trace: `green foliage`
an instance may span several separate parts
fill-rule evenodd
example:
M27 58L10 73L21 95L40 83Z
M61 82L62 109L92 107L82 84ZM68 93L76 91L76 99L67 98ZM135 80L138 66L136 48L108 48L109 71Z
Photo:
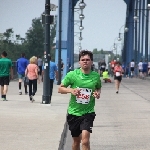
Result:
M102 50L104 49L99 50L96 48L94 49L93 50L93 54L109 54L111 52L107 51Z
M19 34L15 36L15 40L14 37L14 32L12 28L8 29L4 33L0 34L0 53L5 50L8 54L8 56L11 60L16 61L16 59L18 59L23 51L26 55L26 56L28 59L33 56L41 56L42 58L44 51L44 25L42 25L41 20L40 18L36 18L32 20L32 27L31 27L27 30L26 37L24 38L22 38ZM50 38L50 49L52 57L52 60L55 56L55 50L54 45L55 47L54 39L56 35L56 23L53 25L51 25L50 32L51 33Z
M26 34L26 43L25 41L26 53L27 57L36 56L43 56L44 48L44 29L41 22L40 18L36 18L32 20L32 27L30 27Z

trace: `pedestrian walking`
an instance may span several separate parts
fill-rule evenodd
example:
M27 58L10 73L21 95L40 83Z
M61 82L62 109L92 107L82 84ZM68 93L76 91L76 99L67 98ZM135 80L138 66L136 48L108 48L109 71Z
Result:
M53 84L55 79L55 77L58 82L58 73L57 64L56 66L55 62L51 61L51 56L49 56L50 60L49 67L49 71L50 85L50 102L51 100L51 99L53 91ZM44 67L43 65L42 72L42 82L43 80L44 71Z
M30 58L30 63L27 67L25 71L25 75L28 77L29 81L29 97L31 102L35 101L34 96L37 90L37 85L38 73L37 58L34 56Z
M10 75L12 80L13 78L13 73L12 66L12 62L11 60L7 58L7 54L4 50L1 55L0 64L0 77L1 93L1 97L3 101L7 101L6 95L8 91L8 87L10 80Z
M125 73L124 73L126 78L129 78L129 66L128 64L125 68Z
M118 62L117 60L116 65L114 68L114 77L116 89L116 93L118 94L119 93L119 89L122 78L123 70L119 61Z
M130 61L130 66L131 78L135 75L134 74L135 63L133 58L131 62Z
M116 60L114 58L110 63L110 65L112 77L114 76L114 68L116 64Z
M41 81L42 73L43 60L42 60L41 56L38 56L37 62L38 68L39 82Z
M64 64L62 58L61 61L61 79L63 76Z
M102 75L106 68L106 63L104 59L101 63L100 70L100 74L102 77Z
M143 64L142 60L141 60L138 65L139 73L139 78L143 78L143 72L142 74L143 68Z
M19 79L19 95L22 95L22 89L21 91L22 83L22 82L25 76L25 72L26 68L29 63L29 62L25 57L25 53L22 53L20 58L18 59L17 60L16 64L18 77ZM25 94L29 93L27 91L27 85L24 84L25 92Z
M79 63L81 68L79 69L75 69L74 71L70 71L65 77L62 81L61 85L59 87L58 91L59 93L64 94L71 93L71 96L68 108L67 123L68 121L69 129L70 131L73 139L72 150L79 150L80 148L80 142L82 145L82 150L90 150L90 133L92 133L93 122L96 116L94 108L95 104L95 98L100 99L101 87L100 75L96 72L91 70L91 66L93 62L93 56L92 52L86 50L82 50L79 55ZM66 87L70 86L70 88Z
M146 59L142 64L143 71L142 69L143 77L144 80L146 76L147 76L148 70L148 64Z

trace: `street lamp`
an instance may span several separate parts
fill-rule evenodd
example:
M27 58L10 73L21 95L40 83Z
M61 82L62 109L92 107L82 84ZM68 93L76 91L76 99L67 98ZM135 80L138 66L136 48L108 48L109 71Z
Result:
M84 0L82 0L79 4L80 9L84 9L86 5L84 2Z
M45 55L44 53L44 71L43 86L42 104L49 104L51 103L50 90L50 86L51 86L50 84L49 73L50 69L49 71L50 66L49 68L50 56L49 58L50 54L50 27L51 21L50 10L54 11L55 9L56 11L57 6L53 4L50 4L50 0L45 0L45 14L43 18L44 19L45 29L45 33L44 31L45 35L44 48Z
M124 33L128 32L129 29L127 27L124 26L126 25L122 25L119 30L119 31L118 41L121 41L123 39L119 36L121 35L120 31L121 32L122 27L126 27L124 28Z
M79 37L80 42L83 38L81 37Z
M80 31L84 29L83 25L82 27L81 25L79 28Z
M82 20L86 17L82 14L80 14L79 17L80 20Z

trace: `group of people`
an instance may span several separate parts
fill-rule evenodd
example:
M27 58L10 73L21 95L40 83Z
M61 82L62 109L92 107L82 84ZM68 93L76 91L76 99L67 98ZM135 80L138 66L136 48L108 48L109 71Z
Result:
M99 68L99 73L100 75L103 79L105 83L109 82L111 83L110 75L111 73L113 77L114 76L116 91L117 95L119 93L119 89L123 74L124 74L124 70L123 69L120 62L115 60L112 60L110 63L110 67L109 65L110 70L109 72L107 68L106 70L106 64L104 60L102 62L101 60L98 64Z
M131 62L126 65L123 64L122 66L124 70L124 77L131 78L136 77L136 78L138 77L144 79L145 77L150 75L150 62L147 62L146 60L142 61L141 59L139 63L135 63L134 59L132 59Z
M21 88L20 84L21 85L22 80L24 77L28 77L29 81L29 97L31 102L35 101L34 96L37 91L37 83L40 83L40 81L43 81L44 70L43 61L40 56L38 58L34 56L30 58L29 62L28 64L28 60L25 58L25 54L22 54L21 59L20 57L17 61L17 69L19 81L19 92L20 96L22 93ZM57 66L54 61L53 63L51 60L51 56L49 56L49 61L50 59L49 65L50 69L49 67L50 73L49 71L50 93L50 102L51 100L53 89L53 84L55 79L58 80L58 73ZM25 94L27 93L26 86L28 85L24 85L25 89ZM19 68L23 69L22 70L22 72L21 72Z
M93 63L93 52L86 50L81 50L79 56L80 68L74 70L67 73L67 74L62 81L58 89L58 93L65 94L70 93L71 95L68 108L67 120L71 134L73 139L72 150L80 150L80 143L82 146L82 150L90 150L90 133L92 133L92 129L94 120L96 115L94 107L95 107L95 100L100 98L101 90L101 81L99 73L91 70L91 67ZM36 56L31 57L29 61L25 58L25 53L20 56L22 57L17 60L17 68L19 80L19 94L22 95L21 86L23 79L26 75L29 79L29 97L31 101L34 101L34 96L37 90L37 83L39 76L40 69L38 66L38 60ZM11 60L7 58L7 54L8 53L4 52L1 54L2 58L0 60L0 76L1 92L2 98L6 100L6 94L8 89L9 81L9 76L11 72L11 78L13 78L12 68L12 64ZM119 91L119 87L122 77L123 70L120 64L120 62L116 62L113 68L114 76L116 83L116 93L120 92ZM57 65L53 62L50 61L50 69L54 73L50 72L50 82L53 83L55 77L58 78L57 71ZM26 85L25 87L25 94L28 93ZM44 71L43 66L41 74L43 75ZM32 88L33 85L33 90Z
M39 55L39 57L33 56L28 60L25 56L25 53L22 53L20 58L16 60L16 67L19 81L18 79L19 96L20 95L22 95L22 84L23 84L26 96L28 94L31 102L35 101L34 96L37 91L37 83L40 83L40 81L43 81L44 70L43 61ZM13 78L13 73L12 62L11 60L7 58L7 52L3 51L5 52L2 52L0 62L0 77L1 93L1 97L3 101L7 101L6 95L8 90L8 86L11 78L12 80ZM50 59L49 65L50 69L49 75L50 89L50 101L51 99L53 89L53 85L54 79L58 80L58 75L57 66L55 63L51 61L51 57L49 55ZM28 84L25 84L24 79L27 78L28 80ZM29 91L28 93L28 89L29 87Z
M95 104L95 99L100 99L101 89L101 83L100 76L97 72L90 70L93 62L93 56L92 52L87 50L80 51L79 58L80 68L72 71L68 72L64 79L62 80L61 84L58 89L58 93L64 94L71 93L71 98L69 104L68 110L67 121L69 125L69 129L71 130L71 134L73 138L73 142L72 149L76 150L80 149L80 142L82 145L82 150L90 150L90 133L92 133L93 122L96 116L94 108ZM42 66L42 73L38 64L38 57L32 56L28 61L25 57L24 52L17 61L17 69L19 81L18 88L19 86L19 95L22 95L22 85L23 79L26 75L29 79L29 95L30 101L34 101L34 96L37 90L37 85L39 74L44 74L44 70ZM0 74L1 96L3 101L7 100L6 96L8 89L10 78L13 79L13 75L12 62L11 60L7 58L7 54L4 50L1 55L0 64ZM50 61L50 71L49 75L51 80L49 81L52 83L55 77L58 78L57 71L57 66L54 62ZM27 86L24 86L25 90L25 94L28 94L28 90ZM51 72L53 69L53 73Z

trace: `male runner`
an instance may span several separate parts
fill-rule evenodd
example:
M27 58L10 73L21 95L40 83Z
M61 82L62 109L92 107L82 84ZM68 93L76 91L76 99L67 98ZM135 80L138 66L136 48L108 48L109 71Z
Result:
M13 78L13 73L12 66L12 62L11 60L7 58L7 54L4 50L1 54L2 59L1 57L0 62L0 77L1 93L1 97L3 101L7 101L6 96L6 95L8 91L8 87L10 80L10 75L12 80Z
M100 98L101 88L101 83L100 76L97 72L91 71L91 67L93 63L93 56L92 52L85 50L84 50L80 52L79 57L80 69L75 69L74 71L70 71L65 77L62 81L62 82L58 90L59 93L64 94L71 93L71 98L69 104L68 111L67 120L69 127L69 129L73 138L72 150L80 150L80 143L82 143L82 150L90 150L90 143L89 141L90 137L90 133L92 133L93 122L96 116L94 108L95 104L95 98L99 99ZM69 86L70 84L70 88L66 88Z

